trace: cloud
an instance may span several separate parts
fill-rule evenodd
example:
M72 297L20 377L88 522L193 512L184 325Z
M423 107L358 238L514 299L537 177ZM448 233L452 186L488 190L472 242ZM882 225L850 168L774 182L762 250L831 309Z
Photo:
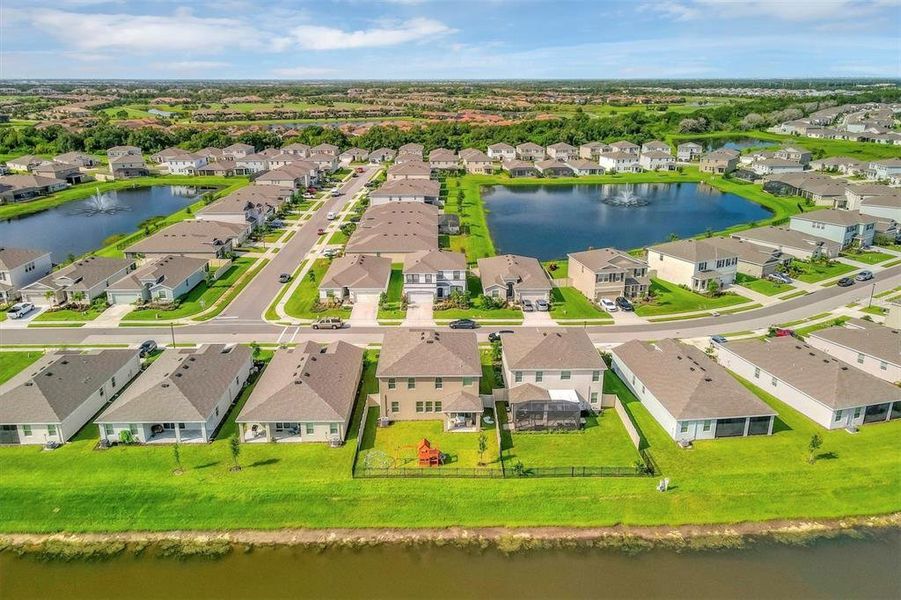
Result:
M324 77L335 74L337 70L330 68L306 66L298 66L294 67L274 68L271 72L273 76L281 78L297 78L299 79Z
M150 64L150 67L159 70L171 71L181 73L202 71L206 71L212 69L224 69L230 67L231 63L220 61L186 60L181 61L163 62L155 62Z
M860 18L887 9L897 9L901 3L897 0L818 0L814 2L798 0L756 0L749 2L745 0L667 0L660 2L652 2L640 5L639 11L648 13L661 12L678 21L684 21L715 18L730 19L772 19L790 22L825 22L837 20L848 21L849 17Z
M398 23L393 26L387 25L366 30L346 31L337 28L309 25L295 27L292 32L297 44L302 48L312 50L329 50L382 47L391 46L443 36L455 31L441 22L427 18L414 18Z

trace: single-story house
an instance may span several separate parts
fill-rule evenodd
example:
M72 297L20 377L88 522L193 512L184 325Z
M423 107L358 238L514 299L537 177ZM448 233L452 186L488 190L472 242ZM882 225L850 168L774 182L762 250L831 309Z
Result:
M172 302L189 292L206 279L208 259L183 256L166 256L141 266L107 287L106 293L109 304L131 304L154 301L159 302Z
M13 172L25 173L29 173L36 167L44 163L46 159L41 158L33 155L25 155L7 160L5 164L8 169Z
M339 156L339 161L341 164L348 165L352 163L365 162L368 158L369 154L365 149L354 147L342 152Z
M833 327L812 332L805 337L809 345L852 366L891 383L901 382L901 333L898 329L859 319L851 319L842 326Z
M370 164L381 164L393 160L396 154L395 150L388 148L380 148L375 150L369 154L369 160Z
M533 161L515 159L509 160L510 159L502 161L501 168L508 173L511 178L520 177L529 177L536 176L538 173Z
M436 180L426 179L396 179L387 181L374 191L370 192L369 197L372 207L391 203L404 202L423 203L435 205L439 203L441 183ZM400 165L403 167L408 165Z
M333 260L319 285L319 296L321 301L330 300L356 302L361 296L368 296L377 301L380 294L387 291L391 270L391 259L361 254L344 255Z
M535 258L509 254L478 259L477 264L484 294L497 298L503 298L511 302L544 300L549 302L552 289L552 285L541 263Z
M388 257L395 262L403 262L405 254L438 248L438 229L440 218L437 207L430 204L406 202L396 202L377 206L372 206L365 212L356 229L351 235L345 248L345 254L363 254Z
M173 255L193 256L204 258L223 258L244 241L250 233L251 227L249 223L238 223L198 219L178 222L154 233L124 249L126 257Z
M799 259L806 260L823 256L830 258L838 256L842 248L839 244L818 236L808 234L780 227L765 226L732 233L733 238L772 248Z
M51 161L40 164L32 169L33 175L62 180L70 184L74 184L81 183L86 180L86 176L82 173L81 168L77 165Z
M13 175L0 176L0 200L5 203L23 201L53 193L67 188L69 184L63 180L31 174L17 174Z
M82 168L91 168L99 166L102 163L98 157L82 152L74 151L60 154L53 158L54 161L66 164L72 164Z
M134 260L90 256L74 262L20 289L21 298L25 301L41 306L62 305L72 303L89 304L96 298L104 295L109 285L123 277L134 268Z
M566 164L555 159L548 159L535 162L535 166L542 175L546 177L565 177L574 175L573 169Z
M235 143L223 148L223 157L232 160L236 160L255 153L255 149L252 145L241 143Z
M428 164L419 161L393 165L388 169L387 176L387 181L403 180L407 179L430 180L432 173L432 167Z
M566 161L565 164L571 169L574 174L579 176L603 174L605 169L595 161L589 159L579 158L573 158Z

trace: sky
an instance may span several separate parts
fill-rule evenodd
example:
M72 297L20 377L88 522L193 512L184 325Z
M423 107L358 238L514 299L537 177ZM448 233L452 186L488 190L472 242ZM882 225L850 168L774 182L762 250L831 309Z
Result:
M564 79L901 77L901 0L260 0L195 0L191 3L169 0L0 0L0 79L77 78L100 79Z

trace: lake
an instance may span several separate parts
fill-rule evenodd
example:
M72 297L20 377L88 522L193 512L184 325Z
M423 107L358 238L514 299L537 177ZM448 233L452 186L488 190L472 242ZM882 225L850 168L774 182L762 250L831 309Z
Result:
M761 544L742 550L681 552L654 550L632 555L613 550L541 550L505 555L493 549L482 551L426 545L417 547L383 546L360 549L329 549L322 551L297 547L258 547L247 553L237 549L220 559L176 559L155 557L152 548L139 557L127 553L109 560L60 562L21 558L10 552L0 553L0 597L22 600L56 598L101 600L123 598L168 600L173 597L194 599L357 598L554 598L661 598L722 599L739 598L796 599L898 598L901 593L898 564L900 534L896 531L865 539L841 538L800 546Z
M152 186L106 192L102 205L98 205L93 198L71 201L43 211L0 222L0 240L7 246L39 249L50 251L52 260L58 263L64 261L69 254L80 255L102 247L104 240L115 234L129 234L137 230L140 223L154 216L167 216L197 201L200 195L213 189L187 186Z
M701 138L681 141L689 141L697 143L704 147L705 152L724 148L736 150L740 151L750 147L772 145L776 143L749 137L714 137L712 138Z
M718 231L734 225L768 218L770 214L766 209L737 195L723 192L703 183L663 183L659 184L564 185L536 185L494 186L483 189L483 197L487 211L487 220L497 251L535 257L546 260L565 257L568 252L584 250L590 247L614 247L626 250L666 241L672 233L684 238L696 235L708 230ZM602 200L633 197L648 204L642 206L614 206Z

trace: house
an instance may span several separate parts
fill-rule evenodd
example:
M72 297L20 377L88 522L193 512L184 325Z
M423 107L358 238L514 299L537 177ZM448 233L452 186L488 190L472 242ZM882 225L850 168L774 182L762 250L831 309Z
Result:
M62 180L30 174L16 174L14 175L0 176L0 200L5 203L29 200L33 198L50 194L68 187L68 183Z
M505 143L498 143L487 146L487 156L493 160L505 161L508 160L514 160L517 156L515 147Z
M263 172L269 170L269 157L262 154L252 153L234 158L237 173L245 175L251 175Z
M564 162L572 158L576 158L578 155L578 149L568 143L554 143L546 148L546 156L555 160Z
M728 174L735 170L738 164L739 153L723 149L704 154L700 159L699 168L701 172L720 174Z
M258 176L253 182L258 185L275 186L296 190L305 189L318 183L319 179L319 169L317 165L307 161L298 161L275 168L265 172Z
M10 171L22 173L30 173L36 167L44 163L45 159L32 155L24 155L19 157L7 160L5 164Z
M780 149L775 152L775 157L777 158L795 162L806 165L810 162L812 156L810 151L793 147L786 147Z
M366 296L378 302L379 295L387 291L391 272L391 259L361 254L344 255L333 260L319 285L319 297L321 301L331 301L356 303L359 297Z
M427 295L435 299L444 299L454 292L465 292L467 288L466 275L466 257L463 253L434 249L433 250L410 253L404 257L403 270L404 283L403 290L405 295L410 296Z
M598 157L599 165L604 168L605 172L613 173L624 172L632 172L640 170L639 161L639 155L631 152L613 151L601 153Z
M169 174L176 175L195 175L197 171L207 164L207 159L203 156L186 152L181 152L175 155L165 157L162 163L166 168Z
M19 289L22 300L41 306L65 305L70 303L89 304L99 297L104 296L109 285L123 277L133 269L135 262L131 259L121 259L90 256L74 262Z
M685 162L689 162L699 158L703 151L703 147L699 144L692 142L685 142L677 146L677 160Z
M808 234L780 227L765 226L732 233L732 237L761 246L769 247L801 260L808 260L821 257L834 258L839 255L842 248L839 244L818 236Z
M381 418L387 421L428 420L444 420L446 430L471 431L480 429L483 403L479 395L479 384L482 373L476 333L467 331L443 331L412 329L390 329L385 332L376 373L379 386L378 402Z
M431 204L403 202L370 207L364 214L356 229L351 235L345 248L345 254L365 254L375 256L385 256L395 262L403 262L405 255L414 252L438 249L438 227L440 219L438 208Z
M310 155L313 156L319 154L328 155L337 158L340 152L340 148L334 144L323 143L318 145L314 146L310 149Z
M648 248L647 263L658 278L680 285L687 286L691 291L702 292L708 291L712 281L721 289L727 287L734 282L737 269L738 257L734 252L722 249L706 240L685 239L656 245Z
M107 301L114 305L131 304L151 302L170 303L185 295L206 279L208 259L183 256L166 256L160 259L146 264L132 271L106 288Z
M424 147L422 144L414 143L410 143L402 145L398 149L398 154L408 154L418 156L421 160L423 157Z
M736 380L721 366L698 348L672 339L665 339L655 342L631 341L613 348L611 352L611 368L673 440L678 442L711 439L772 434L776 412Z
M603 298L614 299L618 297L634 298L647 296L649 288L648 265L645 261L613 248L601 248L568 254L568 273L572 286L590 300L597 302Z
M827 354L880 379L893 383L901 382L901 330L858 319L851 319L842 326L833 327L812 332L806 336L806 342L811 346Z
M107 155L108 159L118 158L126 156L131 156L140 157L143 165L142 151L141 148L134 146L117 146L107 149Z
M549 301L552 288L552 284L539 261L534 258L508 254L478 259L477 264L484 294L496 298L502 298L510 302L515 302L543 300Z
M868 215L863 215L858 211L827 209L798 214L791 217L789 226L791 230L827 239L840 245L843 249L853 245L864 247L872 245L875 233L876 218Z
M458 157L454 151L444 148L438 148L433 150L429 154L429 167L434 170L456 170L460 168Z
M636 144L623 140L609 144L610 152L620 152L632 154L638 155L640 151L640 147Z
M124 154L119 156L110 157L108 165L110 173L114 179L123 179L135 177L143 177L149 175L149 170L144 162L143 157L139 155Z
M353 163L358 163L365 162L368 158L368 152L361 148L354 147L342 152L339 156L339 162L345 165L349 165Z
M535 167L544 177L562 177L573 176L574 172L566 163L558 161L554 159L547 159L535 162Z
M867 178L875 180L888 180L901 175L901 159L897 158L886 159L870 163L866 172Z
M420 162L410 162L402 164L396 164L389 167L387 174L387 181L391 181L407 179L412 179L427 180L431 178L432 172L432 167L428 164Z
M654 150L648 150L641 153L638 160L638 165L645 169L654 171L659 170L673 170L675 167L675 159L670 153Z
M303 159L297 155L281 152L277 154L268 155L268 163L269 169L275 169L302 161L308 164L312 164L307 161L303 161Z
M881 221L893 221L897 223L901 223L901 190L897 190L895 194L891 195L874 196L865 199L861 202L859 210L861 214L879 219Z
M73 151L57 155L52 159L56 162L75 165L81 168L92 168L100 166L101 162L99 158L82 152Z
M8 247L0 247L0 303L8 304L18 299L20 295L19 290L47 275L51 272L52 266L50 253L42 250Z
M538 173L533 161L514 159L512 160L504 160L501 164L502 170L506 171L511 178L536 176Z
M643 143L640 148L640 153L643 154L647 152L660 152L672 155L672 150L669 145L661 141L657 140L654 140L649 142Z
M308 145L300 143L292 143L282 147L282 151L284 154L288 154L303 158L309 156L311 147Z
M225 257L244 241L252 229L248 223L239 223L201 219L182 221L164 228L125 248L124 252L127 257L175 255L199 257L208 259Z
M848 175L857 175L865 172L867 168L867 163L848 157L831 157L810 162L811 169L817 171L832 171Z
M859 184L857 185L848 185L845 190L845 203L837 202L836 208L842 208L850 210L859 210L864 200L879 196L896 196L900 191L896 188L881 184Z
M190 155L192 153L177 147L169 147L153 154L149 157L151 161L162 165L167 159Z
M544 160L546 155L545 149L537 144L531 142L528 142L517 145L515 148L516 155L520 160L537 161Z
M277 350L255 385L243 408L236 419L239 429L239 440L246 442L324 442L337 445L346 439L353 412L363 368L364 349L342 341L325 344L308 341L294 348Z
M505 388L511 391L522 385L530 385L547 391L550 400L571 402L586 411L599 411L603 387L603 377L606 366L587 333L580 329L541 330L531 329L504 336L502 344L502 363ZM541 399L524 395L515 399L527 398L527 402Z
M847 428L901 417L901 388L857 368L850 366L802 341L789 336L773 338L766 341L756 340L731 341L717 346L717 353L721 364L743 378L758 386L827 429Z
M252 349L242 345L204 345L197 349L166 349L95 421L99 428L101 440L116 442L121 441L123 433L138 443L205 443L210 441L249 377L252 367Z
M804 171L804 165L798 162L790 160L778 158L768 158L756 161L751 164L751 170L755 173L759 175L800 172Z
M229 222L249 226L253 229L263 226L269 218L274 217L282 206L290 199L293 193L292 189L268 185L259 185L257 181L254 185L243 187L205 206L195 213L196 220Z
M230 177L235 175L236 171L236 166L235 162L231 160L220 159L213 162L209 162L196 170L195 174L201 176L211 176Z
M395 179L387 181L374 191L370 192L369 197L372 207L397 202L413 202L437 205L439 203L441 183L430 179Z
M396 154L394 150L387 148L380 148L375 150L369 154L369 160L370 164L381 164L393 160Z
M607 145L600 142L589 142L579 146L579 157L583 159L590 160L597 162L598 159L601 153L610 151L610 147Z
M255 153L255 148L248 144L236 143L223 148L223 158L237 161L239 159L246 157Z
M320 171L333 172L338 169L338 160L336 156L329 154L312 154L307 158L308 162L315 164Z
M42 445L50 443L62 444L72 438L95 414L141 371L138 350L108 349L72 352L48 353L0 386L0 444Z
M758 278L764 278L777 272L779 265L785 265L791 261L792 255L783 254L781 250L768 246L759 245L753 242L743 240L733 237L713 237L705 240L705 243L711 244L726 253L734 254L738 257L737 272Z
M208 163L213 163L213 162L226 160L222 149L214 147L206 147L196 152L197 155L206 158Z
M582 176L604 174L604 169L596 161L580 158L574 158L566 161L564 164L570 168L575 175Z
M74 184L81 183L86 180L85 176L77 165L68 164L56 162L46 162L33 168L31 172L35 175L48 178L62 180L69 184Z
M493 171L493 166L492 159L482 151L474 149L461 151L460 156L461 161L467 173L476 174L491 174Z

